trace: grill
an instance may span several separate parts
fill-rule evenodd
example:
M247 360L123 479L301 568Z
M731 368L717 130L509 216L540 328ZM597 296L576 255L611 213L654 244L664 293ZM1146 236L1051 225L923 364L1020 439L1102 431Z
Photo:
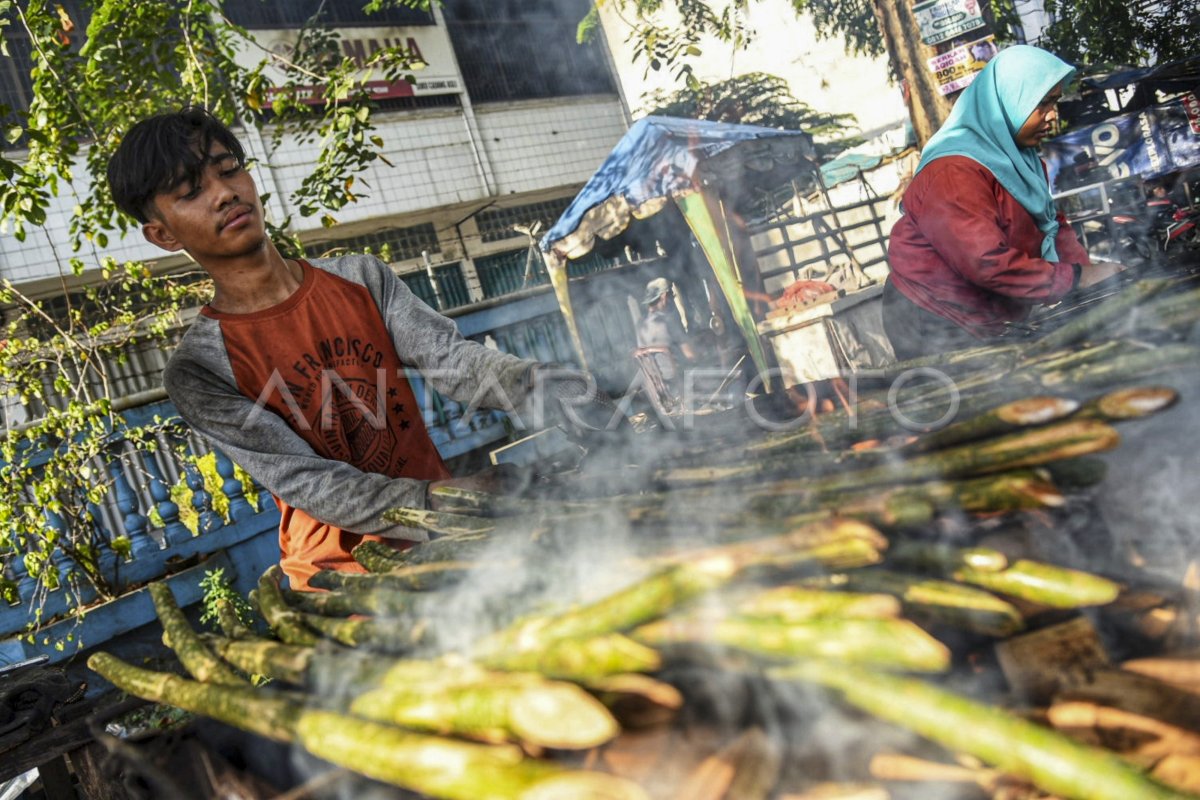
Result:
M367 574L321 573L313 580L326 594L281 591L274 571L262 576L255 600L273 635L250 634L226 614L221 635L198 638L161 589L154 598L180 662L210 684L158 677L101 654L92 668L136 694L181 706L346 768L311 780L342 796L693 798L1179 798L1198 793L1200 659L1194 655L1200 584L1196 525L1186 492L1196 473L1199 291L1193 278L1180 274L1135 283L1092 305L1033 342L977 348L882 370L812 418L776 396L685 424L595 434L584 441L581 460L538 473L506 471L503 491L435 490L436 511L396 509L389 518L427 531L430 541L402 552L371 542L354 551ZM936 369L942 378L892 385L895 378ZM271 675L267 688L244 684L238 673Z

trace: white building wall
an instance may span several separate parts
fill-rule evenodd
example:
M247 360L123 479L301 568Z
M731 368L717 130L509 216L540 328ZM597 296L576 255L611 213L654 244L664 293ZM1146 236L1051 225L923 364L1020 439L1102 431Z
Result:
M495 104L476 106L475 112L483 144L495 174L497 195L535 191L555 185L566 185L586 181L599 166L627 129L621 105L612 97L567 99L528 101L518 104Z
M420 112L414 115L394 114L381 116L376 133L384 140L383 155L391 165L379 159L357 178L354 191L361 196L358 201L331 214L340 222L347 223L456 203L486 195L475 164L462 112L452 111L448 113ZM320 228L319 217L301 218L290 198L311 171L316 154L313 144L298 145L293 138L284 141L271 160L276 184L298 231Z
M386 113L379 116L377 133L385 140L384 155L391 164L376 161L355 181L361 200L332 214L356 235L403 217L405 225L437 217L439 209L529 193L544 194L558 188L569 191L589 177L625 131L623 110L616 95L491 104L475 107L479 138L473 142L462 109ZM0 276L19 284L44 283L70 273L69 217L78 199L69 191L54 200L44 229L30 229L25 243L10 234L0 236ZM253 172L260 191L273 194L267 213L277 220L291 212L293 228L303 237L336 238L341 231L322 228L319 216L301 217L290 197L310 172L316 153L314 145L286 139L265 163L258 164ZM79 254L95 277L102 256L109 255L120 261L162 259L164 252L146 243L135 228L123 239L112 233L108 248L94 247ZM238 131L251 153L257 153L257 139ZM75 174L81 178L79 193L86 191L86 170L80 165ZM480 167L494 176L495 186L488 190Z

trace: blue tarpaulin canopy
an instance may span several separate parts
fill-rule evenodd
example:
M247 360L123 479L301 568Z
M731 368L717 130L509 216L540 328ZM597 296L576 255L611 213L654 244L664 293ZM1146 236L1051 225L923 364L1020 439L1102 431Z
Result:
M576 259L590 251L596 234L606 239L616 235L627 226L631 218L646 218L658 212L673 195L702 188L702 173L729 186L734 181L762 182L782 169L794 172L812 170L813 149L810 136L802 131L780 130L756 126L657 116L649 116L635 122L553 226L541 240L541 250Z
M633 125L540 242L555 291L582 363L587 361L576 327L569 297L566 263L590 253L597 237L610 240L626 229L631 220L649 218L673 201L678 207L709 262L761 375L766 372L766 359L742 289L734 231L741 222L730 219L725 205L749 185L770 186L815 170L811 138L807 133L754 126L665 117L649 116Z

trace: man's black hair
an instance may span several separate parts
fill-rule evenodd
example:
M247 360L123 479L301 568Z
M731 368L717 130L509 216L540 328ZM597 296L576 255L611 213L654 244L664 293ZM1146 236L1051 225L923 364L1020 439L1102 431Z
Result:
M152 116L137 123L128 131L108 165L107 176L113 199L118 208L143 223L148 222L151 202L156 195L167 192L184 183L197 184L209 160L208 153L214 142L225 146L241 165L245 163L245 152L230 129L203 107L189 106L177 112Z

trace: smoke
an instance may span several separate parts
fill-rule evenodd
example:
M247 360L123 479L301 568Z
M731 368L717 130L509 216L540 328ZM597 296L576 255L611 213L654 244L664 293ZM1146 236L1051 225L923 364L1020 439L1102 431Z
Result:
M1200 470L1200 450L1196 446L1200 432L1200 374L1192 368L1170 376L1164 382L1180 391L1182 402L1168 413L1129 423L1120 429L1127 444L1104 457L1109 475L1095 498L1097 510L1112 535L1112 551L1096 555L1099 560L1105 556L1118 575L1143 571L1160 577L1169 585L1178 586L1200 551L1200 516L1196 514L1194 490Z

